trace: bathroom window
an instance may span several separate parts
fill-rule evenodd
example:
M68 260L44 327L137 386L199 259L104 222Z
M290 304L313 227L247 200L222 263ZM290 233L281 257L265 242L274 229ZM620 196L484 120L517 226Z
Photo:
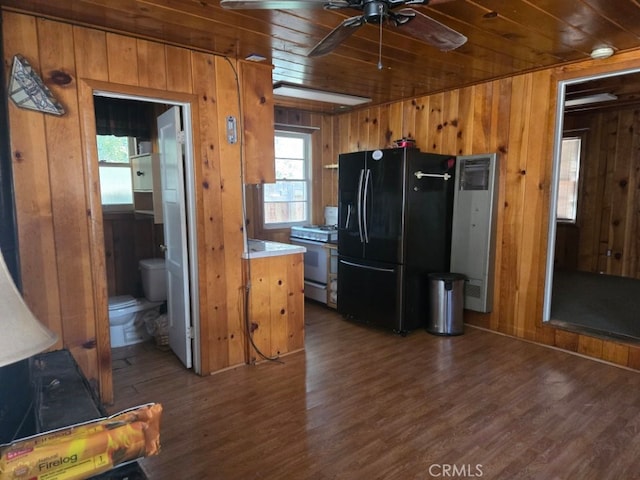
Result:
M111 135L98 135L97 140L102 207L108 210L133 210L133 196L131 176L131 166L129 158L133 139L126 137L119 137Z
M264 227L269 228L281 228L293 225L309 223L310 215L311 189L311 134L295 132L276 131L275 138L275 164L276 182L272 184L263 184Z

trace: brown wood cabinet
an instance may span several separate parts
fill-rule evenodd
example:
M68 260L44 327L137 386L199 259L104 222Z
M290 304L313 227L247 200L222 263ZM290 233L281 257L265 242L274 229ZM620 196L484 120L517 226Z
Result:
M265 356L274 357L294 352L304 348L304 306L303 253L297 253L247 260L243 260L245 280L250 277L251 283L248 306L249 322L254 344ZM253 345L247 341L247 356L249 364L264 360L256 351Z
M244 134L244 159L245 172L244 183L249 184L275 183L274 124L274 109L272 79L272 66L245 62L240 62L241 89L243 124L238 126L238 135Z

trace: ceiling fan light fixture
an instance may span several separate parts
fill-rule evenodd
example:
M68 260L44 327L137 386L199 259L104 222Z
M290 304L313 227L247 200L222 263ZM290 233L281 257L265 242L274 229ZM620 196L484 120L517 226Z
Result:
M596 60L609 58L610 57L614 54L614 52L613 48L606 46L602 47L594 48L592 51L590 55L592 59Z
M339 105L355 106L371 102L372 98L351 95L335 92L331 92L307 88L303 86L288 84L280 82L273 85L273 95L284 96L298 99L323 102Z
M307 53L310 58L325 55L331 52L350 37L357 29L368 23L381 25L385 22L389 22L391 28L402 27L406 34L443 51L449 51L457 48L467 42L467 37L419 11L409 8L396 9L406 6L415 5L429 5L448 2L453 0L220 0L220 6L226 9L256 9L269 10L278 9L287 10L299 8L305 9L312 8L324 8L330 10L348 9L361 11L360 15L346 18Z

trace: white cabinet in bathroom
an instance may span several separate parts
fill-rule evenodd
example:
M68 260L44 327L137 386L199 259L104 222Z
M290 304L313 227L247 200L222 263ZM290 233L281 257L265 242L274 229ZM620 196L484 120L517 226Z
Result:
M163 219L160 176L160 161L159 154L155 153L146 153L130 157L132 176L134 210L137 214L152 215L154 219L154 223L163 223Z

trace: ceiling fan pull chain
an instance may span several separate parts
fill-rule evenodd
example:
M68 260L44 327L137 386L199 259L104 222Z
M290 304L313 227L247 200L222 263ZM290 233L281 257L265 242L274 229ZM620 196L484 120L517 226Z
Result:
M377 66L378 70L382 70L383 67L381 58L382 44L382 38L383 16L383 7L381 3L379 6L380 17L379 26L379 55L378 64Z

